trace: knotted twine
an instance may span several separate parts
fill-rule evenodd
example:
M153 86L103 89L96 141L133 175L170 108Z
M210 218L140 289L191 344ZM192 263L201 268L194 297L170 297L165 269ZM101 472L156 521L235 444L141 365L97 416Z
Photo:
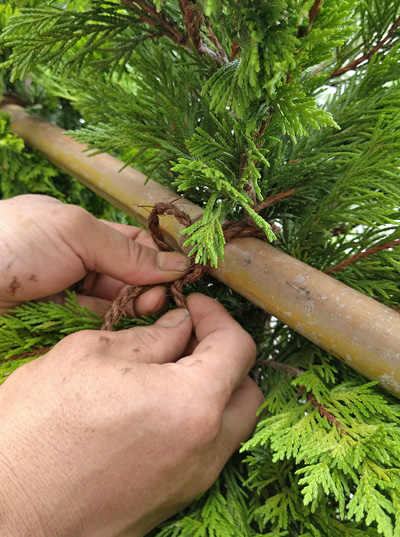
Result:
M160 202L155 204L148 218L148 227L154 242L160 251L170 251L170 248L165 241L163 234L160 228L159 217L165 215L175 217L178 222L187 227L194 224L188 213L169 202ZM125 313L129 305L132 304L134 309L137 300L141 295L153 287L160 284L155 284L151 285L130 286L125 293L115 299L111 307L105 314L104 319L103 330L112 330L114 326ZM206 272L208 267L205 265L195 262L195 255L190 257L191 265L188 271L179 279L171 283L167 284L167 294L173 297L175 302L178 307L186 307L186 298L183 292L184 287L197 281L203 277ZM265 233L251 220L242 220L240 221L225 222L222 226L224 237L227 243L234 238L256 237L262 240L267 240Z

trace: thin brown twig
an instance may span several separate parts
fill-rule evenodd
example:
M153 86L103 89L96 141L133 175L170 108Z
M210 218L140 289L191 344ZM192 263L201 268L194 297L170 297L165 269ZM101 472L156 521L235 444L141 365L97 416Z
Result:
M348 434L343 427L338 421L333 414L332 414L320 403L317 400L314 393L312 391L307 393L306 397L307 401L310 401L314 407L318 410L321 416L326 419L329 423L337 428L341 434L348 436ZM300 377L305 371L285 363L278 362L274 360L263 360L260 364L274 369L283 371L288 373L296 378ZM300 395L302 398L306 390L306 386L299 386Z
M145 17L141 14L141 20L146 23L152 26L160 25L166 29L169 33L164 33L165 36L168 37L178 44L184 44L185 36L170 22L164 17L162 13L158 13L155 9L146 2L142 0L121 0L122 3L141 13L141 10L142 10L152 17L151 19Z
M310 31L315 21L317 16L319 13L323 0L315 0L315 1L309 12L309 26L308 31Z
M326 419L330 424L335 426L339 431L342 435L350 436L343 427L334 416L334 415L329 412L323 405L316 400L315 395L310 391L305 398L312 403L315 408L317 408L321 416Z
M190 48L190 42L192 42L199 55L206 55L212 58L220 66L221 66L229 62L225 52L219 42L210 25L206 25L209 33L209 38L216 48L217 52L210 48L204 41L201 36L201 26L204 21L204 19L199 11L195 9L189 0L180 0L180 6L184 19L188 34L187 43L184 45Z
M365 61L370 59L372 55L384 46L386 42L390 39L397 28L400 24L400 15L389 29L385 37L376 45L369 50L369 51L342 68L335 71L329 76L329 79L340 76L345 73L356 68Z
M238 179L241 180L243 173L247 163L247 158L246 153L242 153L240 156L239 175Z
M229 60L215 35L210 27L208 27L210 39L217 48L217 52L212 49L203 41L200 30L202 17L200 13L190 4L189 0L180 0L180 5L188 35L185 35L168 20L161 12L159 13L150 5L144 0L120 0L124 4L139 12L142 23L146 23L152 26L160 26L166 30L159 35L164 36L169 38L176 43L190 49L192 44L200 55L207 55L213 59L220 66L229 62ZM148 16L143 15L144 11Z
M190 4L189 0L180 0L180 8L183 15L184 20L188 35L188 39L192 41L194 46L196 50L200 49L202 45L202 40L200 31L201 25L201 14Z
M210 24L208 24L207 27L209 33L209 37L211 41L219 52L221 64L225 64L229 63L229 60L225 52L218 39L214 33Z
M298 30L297 37L300 38L305 37L310 31L315 21L318 14L323 1L324 0L315 0L315 1L312 7L310 8L309 13L309 23L308 28L300 27Z
M30 357L39 356L37 355L43 354L49 351L51 347L47 346L32 351L12 356L6 359L0 359L0 363L4 363L13 361L18 359L22 359Z
M254 141L255 141L261 137L265 132L266 128L269 124L273 116L270 114L266 119L262 121L259 131L254 135ZM269 111L272 111L272 107L270 107Z
M259 204L257 208L257 212L259 212L264 209L270 206L280 200L289 196L290 196L294 195L295 189L296 188L292 188L285 192L283 192L279 193L274 196L269 197Z
M342 270L349 265L354 262L360 259L373 255L379 251L385 250L396 246L400 245L400 239L384 244L375 246L370 248L363 252L354 255L342 261L333 267L325 271L325 274L331 275L333 272L337 272Z
M233 61L236 55L238 55L240 48L240 44L235 41L232 41L230 54L229 61Z
M274 361L276 360L264 360L260 362L257 363L273 369L287 372L291 375L297 378L298 377L305 373L305 371L285 363Z

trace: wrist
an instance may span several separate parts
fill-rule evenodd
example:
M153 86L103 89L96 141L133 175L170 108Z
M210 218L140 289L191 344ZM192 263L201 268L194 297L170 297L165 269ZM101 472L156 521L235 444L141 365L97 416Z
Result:
M66 534L62 533L64 511L67 507L64 502L64 506L60 505L58 488L53 486L51 475L52 464L45 465L39 443L28 443L24 434L19 434L26 429L20 424L16 424L19 417L7 412L2 418L0 433L0 473L1 477L0 498L0 536L19 537L60 537L64 535L76 536L81 534L72 532ZM0 398L0 408L4 402L4 398Z
M8 460L2 455L0 457L0 473L2 477L1 481L0 496L0 535L6 535L12 537L29 537L33 535L40 537L46 537L32 505L34 498L27 493L26 489L22 485L17 475L15 463Z

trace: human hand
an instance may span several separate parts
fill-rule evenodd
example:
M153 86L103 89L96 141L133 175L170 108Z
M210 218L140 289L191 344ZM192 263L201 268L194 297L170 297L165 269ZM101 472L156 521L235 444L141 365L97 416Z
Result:
M0 314L24 301L47 298L57 302L61 300L63 291L88 275L93 280L86 292L92 296L78 296L78 301L100 315L104 313L116 297L124 292L127 285L155 284L169 282L179 278L189 268L189 260L184 254L157 251L148 233L138 228L100 221L80 207L64 204L53 198L39 195L26 195L0 201ZM153 288L139 298L136 313L141 314L157 313L162 307L165 296L165 288L161 285Z
M0 493L0 534L16 537L141 537L162 521L181 509L213 483L228 458L251 433L256 423L256 411L263 400L262 393L247 374L254 361L256 352L253 340L218 302L202 295L191 295L188 299L188 310L180 309L168 312L151 327L139 327L117 332L82 331L66 337L44 356L21 367L10 376L0 388L0 470L2 478ZM191 354L181 358L190 339L193 327L197 341Z

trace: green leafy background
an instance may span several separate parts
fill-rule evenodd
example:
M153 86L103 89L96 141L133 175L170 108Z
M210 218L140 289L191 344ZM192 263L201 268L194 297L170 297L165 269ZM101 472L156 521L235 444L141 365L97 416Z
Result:
M204 217L190 228L188 243L199 261L216 265L223 254L224 239L220 228L224 219L251 218L285 252L324 272L359 252L399 240L400 171L399 0L326 0L322 1L280 0L200 0L193 5L201 20L199 31L203 50L189 38L179 1L85 1L65 2L21 1L0 2L0 94L25 104L28 110L67 129L75 139L88 143L94 152L105 150L204 207ZM310 537L369 536L400 537L400 407L398 400L212 278L207 277L192 288L217 298L253 336L260 350L253 374L266 396L256 433L229 462L216 483L187 509L151 532L151 537ZM97 216L124 223L131 220L58 170L11 132L8 116L0 113L0 192L2 199L26 192L44 193L84 207ZM100 327L101 320L78 306L72 293L65 306L28 303L0 320L0 373L2 382L16 368L75 330ZM400 308L400 249L397 245L356 260L331 276L388 306ZM152 24L143 21L149 8L153 9Z

